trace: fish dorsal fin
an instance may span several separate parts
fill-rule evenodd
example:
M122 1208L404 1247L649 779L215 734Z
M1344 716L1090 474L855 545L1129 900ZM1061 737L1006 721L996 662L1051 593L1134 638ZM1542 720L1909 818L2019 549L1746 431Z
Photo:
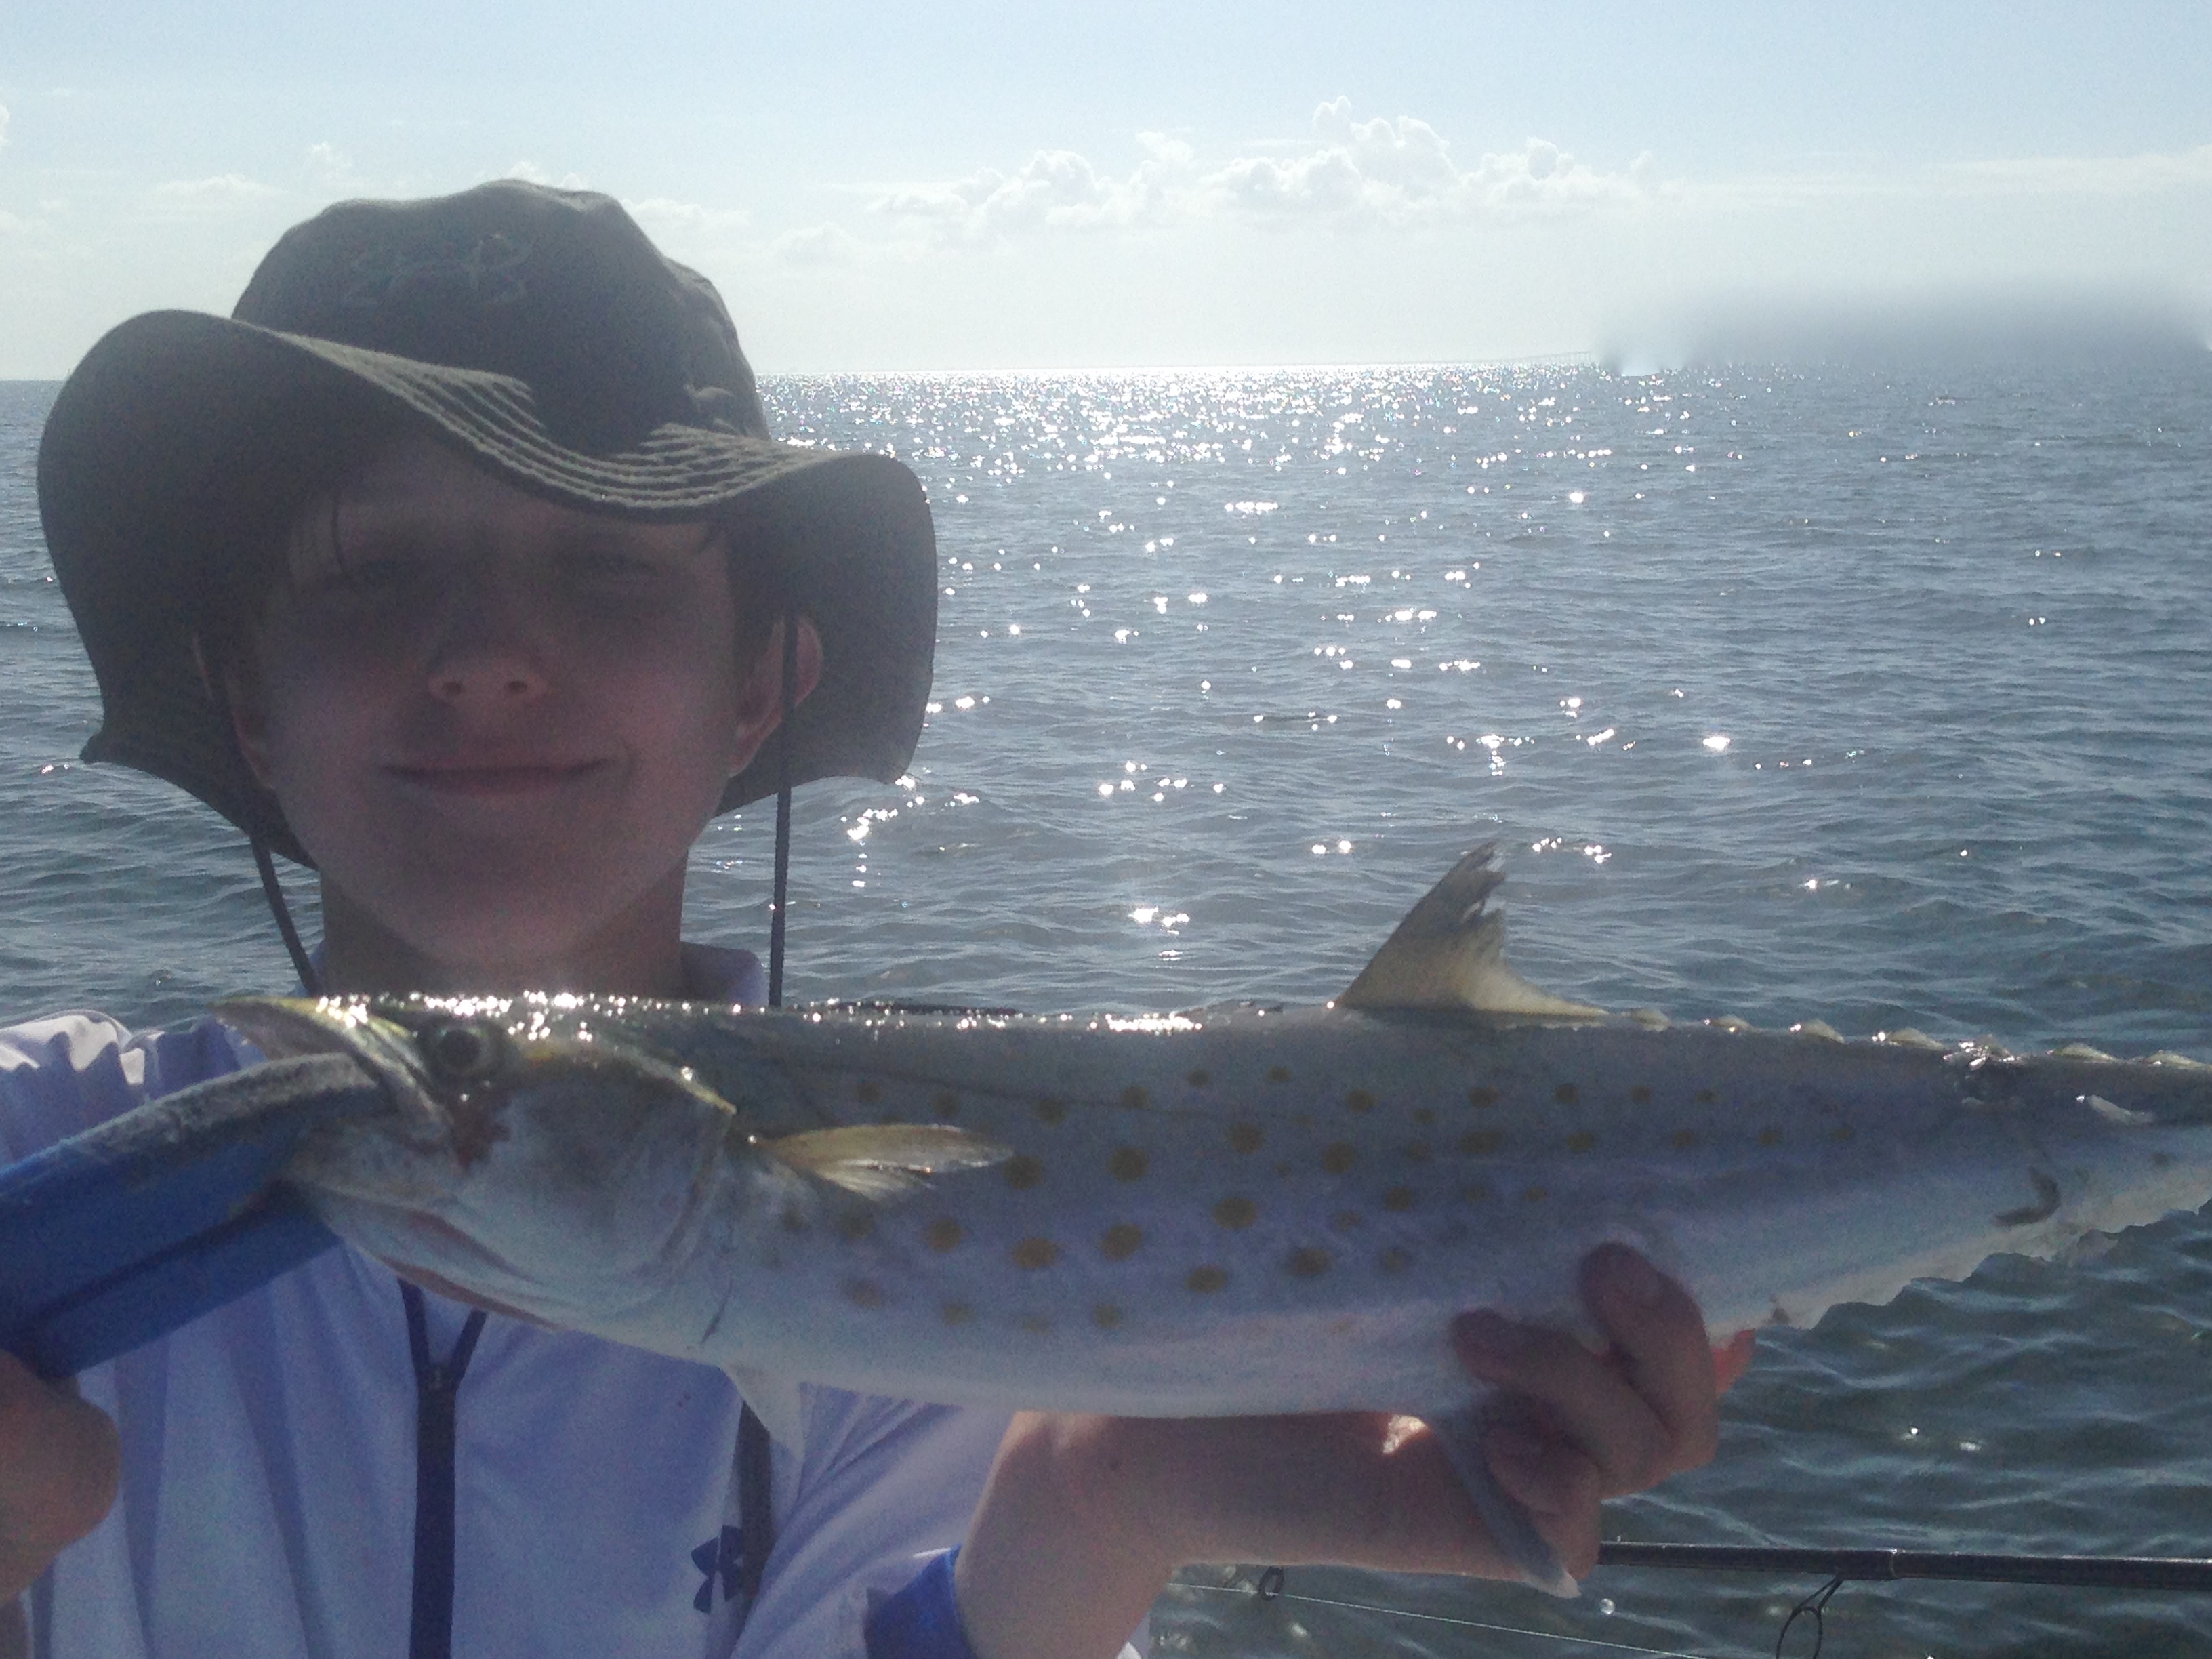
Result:
M1488 896L1504 879L1495 865L1493 842L1469 852L1412 908L1372 960L1337 1000L1337 1006L1367 1010L1450 1010L1574 1018L1600 1018L1605 1011L1553 996L1520 977L1504 960L1504 916L1485 909Z
M1011 1148L972 1132L945 1125L893 1124L851 1126L805 1132L764 1142L758 1150L784 1164L866 1198L892 1198L918 1191L930 1176L996 1164L1011 1156Z

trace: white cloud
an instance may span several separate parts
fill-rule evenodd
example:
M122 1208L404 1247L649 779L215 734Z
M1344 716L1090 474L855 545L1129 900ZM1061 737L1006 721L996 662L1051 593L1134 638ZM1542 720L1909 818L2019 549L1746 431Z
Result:
M305 154L306 170L312 185L318 189L335 188L350 179L354 166L349 155L329 142L319 142L308 147Z
M1027 231L1127 227L1177 216L1189 206L1194 156L1188 146L1158 133L1143 133L1137 139L1145 156L1128 179L1118 179L1100 172L1083 155L1068 150L1039 151L1011 176L988 167L958 180L907 185L877 200L878 211L933 224L953 240L974 240Z
M744 228L750 222L750 214L742 210L720 209L666 198L652 198L623 203L627 211L651 233L658 236L674 234L711 234Z
M7 107L3 105L0 105L0 148L4 148L7 141L9 116Z
M1111 177L1072 150L1040 151L1011 175L988 167L959 179L911 185L886 193L872 204L878 211L932 225L950 240L969 241L1042 230L1147 226L1229 216L1358 219L1397 224L1579 210L1672 194L1647 154L1624 173L1605 173L1585 165L1547 141L1531 137L1520 151L1486 155L1464 171L1452 157L1449 142L1427 122L1413 117L1355 121L1348 97L1321 104L1313 118L1314 137L1284 155L1239 156L1207 169L1186 143L1154 132L1138 136L1144 158L1127 179Z
M586 189L590 187L583 176L572 171L556 179L547 170L535 162L526 159L520 159L513 163L500 177L566 189Z
M791 230L776 237L768 245L769 256L777 262L804 270L817 270L848 267L859 263L871 252L869 246L837 226L823 224Z

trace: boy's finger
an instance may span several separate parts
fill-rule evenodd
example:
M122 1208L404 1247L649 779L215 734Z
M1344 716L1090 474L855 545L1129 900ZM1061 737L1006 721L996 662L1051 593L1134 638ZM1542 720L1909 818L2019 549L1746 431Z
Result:
M1595 1565L1599 1545L1602 1478L1595 1465L1570 1443L1545 1438L1510 1425L1489 1430L1481 1441L1485 1461L1501 1489L1522 1507L1571 1575L1579 1577Z
M1640 1395L1622 1366L1588 1349L1571 1335L1547 1328L1518 1324L1488 1311L1477 1311L1455 1321L1453 1335L1461 1358L1474 1376L1520 1398L1525 1409L1517 1415L1546 1436L1577 1445L1595 1468L1606 1496L1638 1490L1679 1467L1674 1460L1668 1425Z
M1715 1355L1709 1345L1702 1316L1692 1297L1635 1250L1610 1243L1593 1251L1582 1266L1584 1298L1614 1345L1614 1360L1628 1384L1663 1425L1667 1449L1651 1478L1707 1462L1717 1449L1719 1386Z
M0 1352L0 1602L17 1593L41 1571L55 1553L99 1523L112 1504L119 1473L119 1447L114 1425L106 1414L62 1387L44 1382L11 1356Z

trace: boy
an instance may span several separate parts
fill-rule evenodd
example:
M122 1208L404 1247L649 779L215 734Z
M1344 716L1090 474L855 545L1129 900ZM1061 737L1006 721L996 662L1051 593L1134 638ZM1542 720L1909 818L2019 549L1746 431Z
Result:
M918 483L889 459L776 445L721 304L704 280L660 257L611 199L504 182L433 202L341 204L290 233L264 260L232 320L163 313L128 322L94 349L56 401L40 458L47 538L105 697L106 723L87 750L178 781L269 847L319 868L325 929L319 977L330 991L565 989L761 1000L757 963L680 942L685 853L711 815L820 775L896 776L919 732L934 631L934 549ZM742 1404L720 1373L470 1311L342 1249L81 1380L82 1401L0 1359L0 1599L28 1589L27 1628L52 1655L565 1654L1109 1656L1183 1560L1343 1561L1412 1571L1503 1571L1439 1452L1376 1417L1148 1423L952 1410L809 1389L803 1446L777 1449L769 1483L777 1540L757 1597L739 1594L744 1503L732 1467ZM1464 1362L1527 1403L1485 1452L1572 1570L1594 1559L1598 1503L1711 1455L1716 1370L1689 1300L1626 1250L1590 1261L1585 1290L1612 1353L1475 1314L1458 1331ZM9 1158L254 1056L215 1024L140 1038L80 1014L0 1036L0 1158Z

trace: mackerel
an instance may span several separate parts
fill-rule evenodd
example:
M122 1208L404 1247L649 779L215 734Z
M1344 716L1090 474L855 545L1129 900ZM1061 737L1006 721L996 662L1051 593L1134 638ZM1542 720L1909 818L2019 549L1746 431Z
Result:
M1293 1011L1246 1004L1140 1018L830 1005L786 1012L570 995L237 1000L219 1011L271 1057L343 1051L380 1080L392 1109L316 1132L286 1172L335 1231L413 1278L518 1316L728 1367L781 1438L795 1434L797 1380L947 1403L1172 1417L1371 1409L1414 1415L1435 1426L1494 1536L1530 1583L1571 1594L1559 1560L1490 1480L1477 1449L1486 1401L1452 1355L1449 1322L1475 1306L1583 1331L1576 1267L1601 1242L1630 1243L1695 1294L1716 1340L1750 1326L1808 1324L1837 1302L1884 1302L1914 1279L1963 1276L1997 1251L2043 1256L2212 1198L2212 1067L2174 1054L2124 1061L2079 1046L2030 1056L1899 1030L1849 1042L1815 1021L1785 1032L1601 1012L1533 988L1505 966L1491 848L1457 864L1334 1003Z

